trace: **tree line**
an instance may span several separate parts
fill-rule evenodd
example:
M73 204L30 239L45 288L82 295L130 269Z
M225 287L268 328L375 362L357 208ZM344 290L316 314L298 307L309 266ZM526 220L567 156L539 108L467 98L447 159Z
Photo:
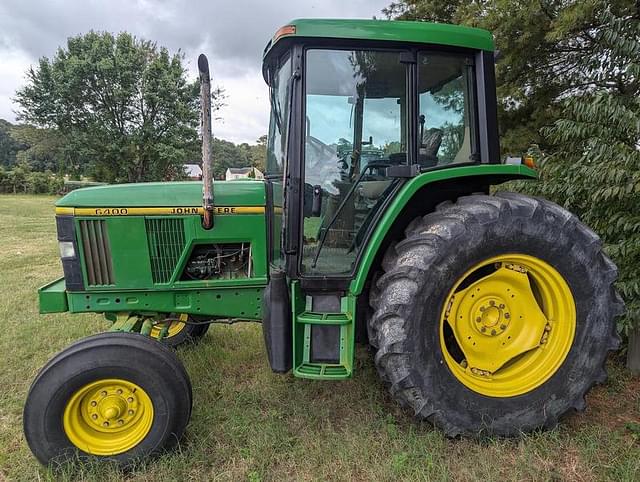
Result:
M26 72L27 83L16 92L15 100L19 106L17 126L0 119L0 165L6 171L20 165L20 171L49 172L53 177L65 175L75 178L86 177L107 183L171 180L184 178L183 164L200 161L199 121L199 83L188 79L182 52L171 54L166 48L125 33L92 32L69 38L65 47L60 47L51 59L44 57ZM214 175L220 179L227 167L254 166L264 170L266 142L262 137L254 145L236 144L215 138L213 145L214 156L221 161L214 167ZM214 113L224 104L225 93L219 88L214 90L212 105Z

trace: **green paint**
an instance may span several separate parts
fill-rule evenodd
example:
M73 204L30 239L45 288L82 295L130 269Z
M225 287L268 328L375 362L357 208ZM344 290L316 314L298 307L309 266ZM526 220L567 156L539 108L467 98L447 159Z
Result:
M65 288L65 283L64 278L59 278L38 289L39 303L39 310L41 314L62 312L66 312L68 309L67 298Z
M296 26L296 31L294 35L287 35L280 38L294 37L299 38L323 38L369 40L434 44L492 51L495 49L492 34L486 30L456 25L421 22L377 20L310 19L297 19L286 24ZM274 46L269 44L265 52L265 58Z
M409 180L396 195L378 223L370 240L365 249L356 275L350 285L350 294L359 295L363 289L372 263L391 226L406 204L410 202L415 193L426 185L438 181L450 179L478 176L503 176L502 182L507 178L512 179L523 178L536 179L537 175L536 171L522 165L487 164L470 166L454 167L427 172Z
M115 284L111 286L87 286L87 291L101 291L129 289L152 289L159 286L152 279L147 227L145 219L176 219L183 223L184 229L185 245L172 272L170 282L160 284L167 288L175 287L222 286L237 284L241 280L180 281L180 276L194 247L201 244L246 242L252 244L253 276L259 278L267 276L266 256L266 226L265 215L236 215L214 216L214 227L210 230L203 229L201 225L201 217L197 215L176 217L164 216L122 216L100 217L104 220L111 250ZM84 279L87 280L87 269L82 240L78 239L78 245ZM86 219L95 221L95 217L76 217L76 233L80 233L78 221Z
M64 207L184 207L200 206L202 202L202 182L162 182L131 184L110 185L90 187L72 191L58 201L55 206ZM231 182L222 181L214 183L215 206L265 206L265 196L264 183L257 181L235 181Z
M68 305L68 311L74 313L93 312L140 313L146 314L163 313L183 313L216 317L235 318L251 320L260 320L262 316L261 310L262 292L267 280L262 278L252 279L250 285L245 279L243 284L236 283L236 286L180 289L130 290L91 292L66 292L66 298ZM41 310L42 310L43 293L40 291ZM62 309L58 311L67 311Z
M338 380L350 378L353 373L355 334L354 319L355 321L356 296L344 296L341 301L341 313L320 313L312 312L310 303L302 292L298 281L292 281L291 286L292 311L294 323L293 332L293 374L298 377L312 379L327 379ZM328 325L336 326L340 333L339 363L314 362L311 357L311 339L313 326Z
M111 287L99 286L86 286L89 291L96 290L100 291L125 287L129 289L149 288L153 286L150 273L149 253L147 243L144 217L132 216L133 217L111 217L99 218L104 220L112 254L111 258L116 284ZM88 280L86 263L82 240L78 239L79 254L85 281ZM76 233L79 233L79 220L95 220L96 218L76 217Z
M85 292L64 292L64 280L59 280L41 289L39 294L42 312L51 312L152 313L180 313L261 320L262 291L267 281L267 268L266 219L264 214L214 215L214 227L210 230L202 229L200 215L162 216L126 216L76 217L74 221ZM199 205L201 196L201 183L149 183L91 188L72 192L58 203L68 207L113 206L144 206ZM251 277L221 278L206 280L180 280L181 276L192 252L197 246L221 243L246 243L251 245ZM109 248L113 274L113 284L106 286L89 286L86 250L80 231L80 223L86 220L103 222ZM265 206L265 183L253 181L216 183L216 201L227 205L248 206ZM155 282L152 273L152 256L164 255L166 247L172 249L174 256L170 260L164 256L156 264L168 274ZM187 202L176 203L177 198ZM155 236L155 243L148 241Z

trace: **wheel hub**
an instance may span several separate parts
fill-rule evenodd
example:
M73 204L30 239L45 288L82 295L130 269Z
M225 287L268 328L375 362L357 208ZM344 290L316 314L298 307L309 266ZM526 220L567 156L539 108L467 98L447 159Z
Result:
M512 396L524 393L541 384L556 371L563 361L572 343L575 330L575 306L570 289L560 274L544 261L527 255L512 254L494 257L476 265L461 277L451 290L441 320L441 345L444 358L456 378L471 389L489 396ZM444 324L450 328L453 338L446 336Z
M74 394L67 404L63 418L65 432L74 445L88 453L99 455L111 455L128 450L139 443L147 434L151 426L153 418L153 406L149 397L138 385L122 380L108 379L94 382L84 386Z
M505 302L501 299L490 298L486 303L482 303L476 310L475 316L476 326L480 333L487 336L496 336L504 332L508 327L511 317L510 312Z
M112 430L124 427L129 423L136 420L136 414L138 407L138 398L135 393L125 386L113 385L114 386L101 387L90 394L85 403L88 420L97 430Z

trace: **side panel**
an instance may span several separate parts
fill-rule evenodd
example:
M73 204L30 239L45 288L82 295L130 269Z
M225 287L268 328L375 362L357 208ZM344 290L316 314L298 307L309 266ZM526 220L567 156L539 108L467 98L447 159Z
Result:
M82 267L82 271L88 291L126 290L183 287L225 286L229 280L182 280L180 276L193 250L200 245L220 243L251 243L252 278L265 279L267 275L266 223L264 214L227 214L215 216L214 229L206 230L201 227L200 216L122 216L76 217L76 235ZM112 272L108 283L92 281L91 266L100 264L96 258L96 251L100 254L106 250L106 256L99 261L110 263ZM95 232L101 232L103 240L96 241ZM101 223L102 231L98 228L96 223ZM89 259L93 253L94 259Z
M409 203L418 190L431 183L449 179L482 176L493 178L488 182L495 184L512 179L537 179L537 172L522 165L489 164L491 165L482 165L455 167L426 172L408 181L401 189L382 216L369 240L361 258L358 268L349 288L350 293L354 295L361 295L374 259L392 225L407 203Z
M255 281L249 283L244 280L245 284L236 283L236 286L211 287L200 289L196 288L177 290L154 290L91 292L67 292L68 310L73 313L86 312L97 312L168 313L175 312L214 317L229 318L239 318L249 320L261 320L261 311L262 295L264 282L259 283Z
M111 186L75 195L80 206L60 206L56 208L58 224L63 224L63 241L74 241L75 276L81 281L75 290L69 290L65 278L40 289L41 310L48 312L91 312L114 313L122 312L151 314L176 312L223 318L261 319L262 292L268 277L268 258L265 184L257 181L217 183L217 204L215 208L213 229L205 230L201 224L201 207L194 203L170 204L178 197L193 198L199 183L170 183L150 187L145 185ZM142 206L143 201L138 194L154 194L146 201L152 205ZM94 193L103 204L99 205L93 198ZM233 200L235 204L222 204L226 200Z
M106 225L108 230L111 253L117 255L112 257L116 286L126 286L130 288L151 288L153 283L151 277L148 245L144 217L114 217L106 219ZM83 263L86 271L86 263L83 259ZM86 250L80 250L81 254Z

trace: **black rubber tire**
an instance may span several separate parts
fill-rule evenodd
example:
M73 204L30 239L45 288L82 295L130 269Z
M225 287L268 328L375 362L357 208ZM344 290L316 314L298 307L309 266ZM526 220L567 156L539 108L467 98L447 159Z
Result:
M174 446L180 439L190 418L192 403L192 389L190 379L182 364L173 351L148 337L131 333L101 333L78 341L53 357L40 371L31 386L25 404L23 415L24 432L27 442L35 457L45 466L77 459L112 459L125 468L144 458L152 457ZM150 431L140 443L126 452L108 457L90 455L75 447L68 438L63 427L62 416L69 398L78 390L87 384L105 378L120 378L134 383L144 389L151 399L154 407L154 416Z
M377 348L375 363L394 398L402 405L412 409L418 418L431 421L449 436L466 435L496 435L511 436L541 427L550 428L568 411L585 409L585 395L593 385L606 381L605 361L608 351L619 348L614 319L624 311L624 304L614 288L618 270L603 252L599 238L573 215L552 202L513 193L500 193L494 196L473 195L439 205L435 211L411 222L405 231L405 239L391 246L385 256L371 301L374 313L369 322L369 335L372 345ZM511 253L527 254L546 261L566 279L574 297L577 314L574 342L564 362L552 377L532 391L509 398L489 397L470 390L455 377L447 366L441 351L439 322L445 300L454 283L472 266L494 256Z
M187 344L195 344L201 340L209 329L210 324L202 322L200 325L200 320L196 320L193 316L189 316L189 321L197 321L197 323L187 323L185 327L179 332L173 336L163 338L161 343L173 348Z

